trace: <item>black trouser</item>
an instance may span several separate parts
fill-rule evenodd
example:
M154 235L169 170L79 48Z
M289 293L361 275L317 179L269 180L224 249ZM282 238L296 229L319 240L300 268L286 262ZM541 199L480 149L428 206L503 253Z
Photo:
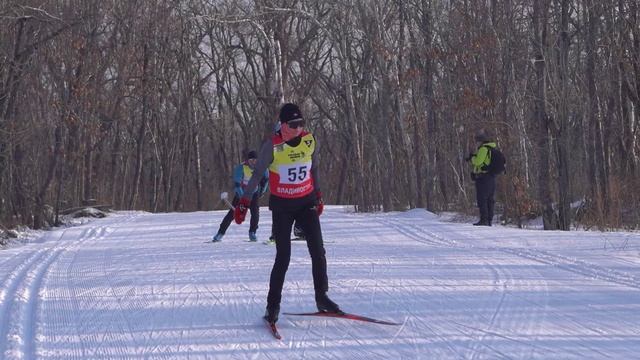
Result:
M250 211L251 215L249 232L256 232L258 228L259 216L259 198L258 193L254 194L250 203ZM218 233L225 234L226 231L234 218L234 210L230 210L224 218L219 228ZM235 208L239 202L239 198L236 194L233 199L232 204Z
M494 213L494 206L495 202L494 198L496 185L495 176L493 175L486 174L479 177L475 180L477 203L480 214L480 221L491 224Z
M314 287L316 294L327 292L328 288L327 267L319 218L312 202L300 207L291 209L286 209L272 208L273 226L276 245L276 258L271 272L269 290L267 301L267 306L271 308L279 305L281 301L281 295L286 273L290 262L291 250L291 232L294 221L302 228L306 236L308 250L311 257Z

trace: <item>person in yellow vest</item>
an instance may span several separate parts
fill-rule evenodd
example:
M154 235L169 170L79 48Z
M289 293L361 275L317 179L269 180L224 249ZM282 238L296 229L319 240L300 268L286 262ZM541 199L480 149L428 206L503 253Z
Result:
M341 313L340 307L327 296L328 287L327 266L319 217L322 213L324 205L320 188L316 155L316 140L312 134L304 130L305 121L298 106L288 102L281 107L279 116L280 128L270 139L264 142L258 154L256 169L245 190L245 194L240 200L235 212L235 221L239 224L243 222L251 200L246 193L252 191L259 183L259 175L268 167L270 192L269 207L272 212L273 225L276 247L276 255L270 278L265 318L270 323L274 323L278 320L282 290L291 255L291 231L294 220L304 231L311 259L316 305L319 311L335 313Z
M469 154L468 160L472 166L472 171L471 176L475 183L477 205L479 209L480 216L480 220L472 225L479 226L492 226L492 222L494 214L494 206L495 202L494 198L496 189L496 175L486 169L492 163L491 154L491 150L497 147L496 142L492 140L485 129L480 129L476 134L474 138L479 144L477 150Z
M232 201L233 206L237 205L241 197L245 194L244 190L248 183L254 171L257 159L257 152L253 150L248 152L246 159L234 168L233 176L235 196ZM259 218L259 198L268 188L268 172L262 171L263 175L259 182L258 188L251 193L251 200L249 206L251 214L251 218L249 230L249 241L256 242L257 238L256 232L258 228ZM217 242L221 241L234 217L234 211L230 210L224 218L217 233L213 237L212 241Z

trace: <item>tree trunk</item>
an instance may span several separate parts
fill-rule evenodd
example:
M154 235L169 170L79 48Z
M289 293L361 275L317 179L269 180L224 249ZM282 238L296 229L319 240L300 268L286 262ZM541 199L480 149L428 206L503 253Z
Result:
M368 211L368 199L364 181L364 176L365 170L364 165L363 152L360 145L360 139L361 135L359 129L354 100L354 96L352 87L351 70L349 67L349 60L346 56L348 47L346 37L343 37L340 44L340 67L344 77L342 85L346 96L346 107L345 112L347 125L349 134L347 138L350 143L348 147L352 149L352 153L354 157L352 170L354 175L355 195L354 203L356 207L356 211Z
M0 91L0 190L5 180L5 170L7 167L6 159L9 158L8 152L11 145L11 138L5 138L7 133L6 129L8 120L15 114L15 102L21 81L20 80L23 66L27 60L27 56L21 56L21 48L23 40L24 29L27 18L21 18L17 20L17 27L12 56L8 66L8 71L5 82L1 84ZM0 220L2 217L5 205L3 201L0 205Z
M557 229L557 223L554 212L551 193L549 123L549 118L546 109L547 98L546 97L546 61L545 56L547 29L547 22L548 4L546 0L534 0L533 23L534 37L533 35L535 99L533 100L534 104L534 119L538 132L538 142L537 151L539 151L538 178L538 200L542 208L543 216L544 230L550 230Z
M438 166L438 161L441 156L438 154L439 148L437 138L438 116L436 110L436 103L434 87L434 65L431 56L427 56L423 61L424 92L426 110L425 115L426 119L427 149L427 165L426 169L427 173L426 208L430 211L436 211L434 192L435 194L435 188L436 170ZM422 0L421 4L423 16L421 22L422 36L425 42L425 49L427 49L429 55L434 54L429 50L433 49L432 38L433 40L433 21L431 11L431 3L426 0Z
M59 123L55 128L54 133L54 145L48 166L45 180L41 185L35 199L34 222L34 228L39 229L45 225L43 217L44 213L45 197L55 177L57 165L61 154L62 142L62 127ZM51 226L55 224L47 224Z
M407 207L411 208L415 208L415 200L417 193L415 180L417 177L417 170L413 163L412 159L417 158L419 144L411 143L409 130L412 125L408 124L404 103L405 104L409 102L405 100L408 90L407 81L405 81L404 70L406 66L404 56L405 50L407 47L405 36L407 29L407 11L403 2L399 0L398 4L399 8L400 25L398 47L400 50L396 61L397 93L394 104L394 113L398 125L401 144L401 156L406 160L399 163L407 170L403 172L402 182L408 185L404 192L405 194L404 202L399 210L403 210Z
M590 166L590 173L593 180L592 192L591 192L602 218L608 218L605 202L608 196L607 175L605 171L605 158L604 153L602 123L595 77L595 68L597 57L596 39L598 32L598 25L600 21L600 3L596 0L587 0L587 6L588 16L586 48L587 49L586 70L586 75L588 91L589 107L589 144Z
M138 128L136 138L135 137L136 146L134 171L132 189L128 202L128 209L135 209L142 175L142 168L145 145L145 134L148 117L149 96L148 81L148 76L149 60L150 56L147 44L143 44L143 56L142 79L141 87L142 89L142 105L141 122Z
M114 133L115 131L115 138L111 152L110 167L109 177L110 191L111 203L116 209L123 204L118 202L118 196L117 185L119 178L117 175L120 171L124 171L125 167L121 164L119 160L122 160L122 155L120 154L121 148L121 136L119 127L116 127Z
M558 174L559 224L559 228L566 231L570 230L571 222L571 213L570 208L571 198L570 175L570 163L569 156L570 152L569 115L569 88L568 60L570 43L568 31L569 21L569 0L561 0L561 22L560 27L559 58L559 68L558 68L560 92L558 115L557 155L558 159Z
M197 117L195 120L195 125L196 125L193 145L194 149L194 167L195 172L194 176L196 191L196 210L200 211L204 210L203 204L202 183L201 155L200 144L200 140Z

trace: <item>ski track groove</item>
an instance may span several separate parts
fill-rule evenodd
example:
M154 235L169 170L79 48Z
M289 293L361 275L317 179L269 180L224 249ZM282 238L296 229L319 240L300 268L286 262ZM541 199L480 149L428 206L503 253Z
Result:
M632 275L615 270L602 267L580 260L571 258L556 254L552 254L544 251L519 248L501 248L500 250L517 256L549 265L580 275L590 278L626 286L640 290L640 280Z
M531 334L537 333L541 328L548 315L548 310L549 294L547 282L538 269L533 270L532 278L541 280L532 284L528 281L514 278L512 274L507 271L508 267L497 267L505 280L499 307L502 309L508 296L514 298L513 294L509 292L507 286L509 286L517 291L520 288L537 290L541 286L543 291L533 291L536 297L536 303L540 302L544 305L522 308L520 304L513 306L508 306L510 314L506 315L507 323L500 323L499 328L510 332L521 331ZM447 242L456 247L461 247L474 250L487 251L491 251L501 253L505 253L503 248L487 247L479 247L471 245L462 246L453 240L448 240L446 235L437 234L429 230L424 231ZM477 232L463 232L456 229L450 233L463 238L474 239L481 239ZM522 353L527 352L531 356L536 350L536 346L528 346L521 348ZM487 257L486 255L482 257L491 266L495 268L495 256ZM498 313L491 319L489 331L495 326ZM492 337L496 340L502 336L491 330ZM485 341L487 332L480 340L481 343L486 345ZM523 315L527 315L527 319L518 319L518 315Z
M176 302L177 295L176 288L176 278L178 270L179 269L175 268L172 274L172 297L171 316L173 320L177 319L178 315L177 315L175 306ZM180 352L185 345L184 334L184 330L181 330L178 338L176 344L176 352ZM198 293L200 291L198 287L195 288ZM193 323L192 318L190 323Z
M429 246L462 249L470 251L484 263L484 267L490 270L495 284L500 286L495 289L497 296L494 311L487 318L487 325L473 331L481 335L475 336L470 333L465 333L467 337L475 339L470 359L507 355L495 352L494 341L511 340L519 343L517 356L529 357L542 356L550 350L538 345L531 345L501 334L520 333L528 334L538 341L544 322L554 311L549 306L550 295L548 284L541 272L545 268L534 267L530 269L531 276L518 276L524 279L515 279L506 266L495 265L495 254L502 254L506 256L505 260L515 257L541 263L585 277L640 289L640 281L633 275L557 254L551 254L545 251L521 248L482 246L482 229L463 231L457 228L458 224L450 226L444 225L425 229L408 220L386 217L382 217L376 220L410 239ZM508 288L519 289L531 289L535 296L530 303L535 306L528 306L521 299L510 292ZM575 328L583 328L593 332L599 331L582 322L571 320ZM466 238L472 241L459 242L451 238ZM581 344L587 351L592 347L587 344ZM373 288L378 288L381 283L376 280ZM369 273L373 272L376 264L372 264ZM488 353L481 351L479 347L487 349ZM415 344L417 340L411 340Z
M14 352L14 344L15 339L11 339L11 333L16 321L14 314L20 310L13 310L19 307L18 300L18 291L24 281L25 282L29 272L45 255L48 249L42 248L22 259L17 255L16 257L20 263L13 271L9 272L4 281L2 294L0 296L0 337L4 339L9 346L8 348L4 347L0 348L0 354L7 358L7 352ZM0 345L5 344L5 342L0 342Z
M21 320L23 328L21 334L16 336L21 336L24 343L22 349L23 358L32 359L36 357L36 348L35 343L37 339L35 335L37 320L38 301L40 299L43 280L47 273L50 267L65 249L56 249L51 251L43 261L36 266L28 277L28 281L24 285L24 293L28 294L23 298L24 302L22 310Z
M73 229L64 229L56 232L43 235L49 237L54 236L53 234L60 233L57 239L45 243L50 245L37 244L40 248L30 255L15 274L9 287L9 293L5 294L5 300L9 298L7 308L10 318L3 320L3 329L0 336L7 339L8 348L2 349L6 359L31 359L37 357L37 331L36 327L39 307L39 302L46 297L46 289L43 285L47 280L48 273L61 255L70 249L81 244L86 240L86 236L81 236L77 239L72 241L63 241L64 236ZM83 234L87 233L86 229Z
M425 229L425 234L429 234L440 240L445 244L452 246L464 248L489 250L502 252L556 267L573 273L591 278L628 286L636 289L640 289L640 280L632 275L592 264L582 260L574 259L557 254L553 254L540 250L534 250L523 248L491 247L485 247L470 245L463 245L459 244L454 240L449 240L444 236ZM473 238L480 239L476 233L463 233L466 238ZM409 224L403 224L406 226L416 227L415 225Z
M640 289L640 281L632 275L612 269L610 269L581 260L572 258L558 254L552 254L546 251L526 248L493 247L489 246L459 245L454 241L450 240L451 246L455 246L480 250L484 250L495 251L551 266L561 270L570 272L577 275L583 276L589 279L602 281L630 287L636 289ZM537 318L542 313L540 320L546 319L554 310L548 306L548 287L545 280L544 285L544 304L533 308L537 310ZM569 320L577 328L582 328L602 336L607 334L588 325L576 319L567 314L561 313L556 315ZM481 236L476 232L466 232L462 233L455 229L452 233L456 234L468 239L476 239L480 240ZM548 352L552 350L543 348L539 346L530 346L530 355L538 349ZM595 351L595 349L587 343L580 343L584 348L591 351ZM442 235L433 233L434 236L448 243L447 237ZM503 337L510 340L510 337L498 334L493 334L494 336ZM571 350L577 357L581 357L578 352ZM426 230L429 234L433 231ZM540 292L534 292L540 296ZM539 279L544 279L541 275Z
M430 234L419 231L411 231L405 228L405 224L400 220L383 217L380 220L382 224L389 226L397 232L406 236L412 240L423 244L438 247L451 247L451 244L435 237ZM420 321L420 327L423 328L440 340L458 359L467 359L467 357L458 349L456 345L452 344L450 339L442 335L438 331L434 330L433 326L424 321ZM412 312L411 309L404 309L412 314L415 319L419 319L420 317ZM412 341L414 344L420 342L419 339L413 338Z
M505 271L505 267L495 266L495 257L484 255L485 251L473 252L482 262L484 266L492 275L494 290L499 296L493 312L488 320L487 329L482 331L480 336L476 338L471 349L470 359L476 359L479 355L490 356L494 354L482 354L478 347L485 347L494 352L495 348L490 345L492 341L498 337L492 329L496 328L509 330L517 327L528 332L532 332L541 327L540 321L546 317L540 317L540 312L545 313L546 305L542 309L539 305L531 309L518 309L519 304L511 305L506 305L509 294L508 287L510 286L516 289L520 287L527 288L533 287L528 281L516 280L510 272ZM418 226L412 223L406 223L397 219L384 218L381 220L411 239L423 243L440 247L462 248L468 250L481 250L500 251L500 248L491 248L483 249L472 246L464 246L449 238ZM545 289L543 293L545 304L549 293L546 289L546 282L543 282ZM515 314L527 314L527 318L518 320ZM464 234L465 237L474 238L476 234ZM533 347L528 347L530 353L534 351ZM510 313L506 316L501 315L506 311ZM506 322L501 319L506 317ZM491 339L487 339L491 335Z
M640 289L640 280L632 275L615 270L606 268L580 260L571 258L557 254L552 254L542 250L535 250L519 247L520 248L497 247L480 247L472 245L467 245L463 247L478 249L483 249L502 252L555 267L567 271L593 279L597 279L603 281L631 287L636 289ZM474 233L465 233L466 238L474 238L479 239L478 235ZM434 234L446 241L444 237ZM450 241L453 246L455 241Z
M85 278L91 274L96 274L99 268L98 262L89 262L90 267L81 269L74 271L73 265L77 262L79 253L79 246L77 246L74 252L69 251L69 255L70 259L66 262L61 261L58 265L60 268L60 274L67 274L64 277L66 286L62 286L54 282L51 283L51 287L57 287L61 289L65 292L69 291L69 297L61 297L67 301L61 301L61 306L72 309L71 313L71 317L63 317L55 323L59 326L61 321L64 325L65 322L72 323L74 327L80 327L75 334L82 334L91 333L90 326L94 323L91 318L84 322L85 317L91 315L91 312L83 311L84 307L80 304L86 304L95 290L90 286L79 288L74 282L82 284ZM101 226L95 227L91 226L81 238L82 240L79 245L87 241L98 241L104 238L107 233L107 229ZM87 346L81 335L74 335L78 338L76 342L70 342L80 349L71 350L75 358L86 358L89 354L89 349L96 349L92 345ZM65 331L64 329L52 328L53 334L47 335L52 338L55 338L56 333ZM87 289L79 292L78 289Z
M120 334L125 334L127 338L131 341L131 344L137 355L143 355L140 353L141 348L139 343L135 336L134 327L128 317L124 315L126 310L135 310L135 307L124 304L123 303L127 298L128 291L125 291L124 286L114 285L113 278L108 273L108 269L113 269L112 257L110 253L105 251L104 254L104 259L101 263L103 267L102 271L105 276L111 298L115 300L117 306L117 310L114 316L117 316L120 329L117 333ZM126 349L127 345L123 345L119 349ZM121 342L125 343L123 338Z
M78 260L79 252L75 252L70 262L64 265L66 270L68 283L68 288L72 289L71 303L74 309L74 313L78 314L72 321L77 326L81 326L81 331L77 334L91 334L91 325L95 322L91 321L83 321L84 317L92 313L84 311L86 305L95 293L95 288L87 285L82 286L87 274L97 274L99 267L98 262L88 262L92 265L90 268L76 269L74 266ZM80 335L80 342L82 350L82 357L89 356L91 353L89 349L95 349L94 345L85 346L85 342ZM83 289L81 293L76 293L77 289ZM79 283L81 286L74 286ZM77 280L76 284L72 283Z
M11 359L34 358L34 345L33 326L35 322L38 288L47 269L54 260L59 256L60 250L47 248L39 250L25 262L12 279L8 288L8 293L3 296L7 303L6 308L3 313L8 315L3 322L3 329L0 336L7 339L7 348L1 350L5 359Z
M400 220L383 217L380 219L383 224L389 226L399 233L404 235L412 240L426 245L438 247L451 247L452 244L428 233L419 228L409 230L404 223ZM450 339L440 334L441 332L434 330L433 326L424 321L420 321L421 328L425 329L432 334L438 339L443 342L448 349L460 359L467 359L468 357L460 351L456 345L452 344ZM409 309L405 309L405 311L409 311L416 319L420 317L416 315ZM464 332L463 335L468 337L472 340L473 336ZM418 339L413 339L413 343L419 343Z
M100 318L94 319L100 312L85 311L86 308L97 309L109 309L105 304L104 297L93 278L99 273L104 274L104 263L99 261L83 261L79 264L81 254L87 256L83 250L92 249L92 245L104 239L111 231L110 226L123 224L131 221L138 215L129 215L91 223L78 228L82 233L76 241L69 242L64 249L64 253L52 267L52 274L46 277L43 288L58 298L58 305L61 309L48 311L60 315L59 319L55 318L49 322L50 326L45 327L43 337L55 340L70 331L69 327L75 328L75 342L63 337L59 341L49 344L58 347L46 350L41 357L86 359L104 356L94 350L103 348L99 346L108 342L108 333L104 332L100 335L93 331L95 325L100 323ZM60 352L69 346L73 347L61 356ZM82 336L77 334L90 334ZM111 348L108 343L106 348Z
M59 235L56 241L45 242L50 246L39 244L39 249L27 256L26 260L14 271L9 279L8 292L4 294L2 304L5 308L2 314L10 314L9 317L3 317L0 337L7 339L5 348L0 350L6 359L32 359L37 357L37 342L38 338L37 329L38 309L39 302L47 297L46 284L50 270L56 265L56 261L64 254L79 246L94 236L95 229L85 229L77 239L70 241L63 241L64 236L69 232L78 231L71 228L58 231ZM54 236L50 233L42 236Z
M146 331L137 331L136 322L133 322L131 318L125 314L140 316L148 312L149 304L145 295L138 296L134 282L126 278L119 282L114 282L114 277L109 275L109 271L113 272L122 273L123 271L120 263L124 260L124 266L130 266L132 262L126 261L128 256L121 256L119 266L114 266L113 252L105 251L102 270L105 275L109 287L117 304L119 310L117 314L121 324L126 326L128 336L131 342L129 347L133 347L135 353L143 357L151 355L156 357L161 354L147 353L147 344L152 340L153 332L153 327ZM128 349L124 345L121 350ZM161 358L167 358L164 354ZM123 357L127 352L123 352ZM134 220L131 217L129 221Z
M498 319L502 311L505 304L505 300L507 295L506 288L506 282L503 282L502 288L498 302L495 306L495 308L488 322L487 327L487 331L490 331L495 326ZM475 341L472 348L472 352L470 358L472 360L476 359L479 353L479 346L489 346L484 342L489 332L483 332L481 336ZM489 268L493 274L494 288L494 293L500 280L500 271L494 267Z

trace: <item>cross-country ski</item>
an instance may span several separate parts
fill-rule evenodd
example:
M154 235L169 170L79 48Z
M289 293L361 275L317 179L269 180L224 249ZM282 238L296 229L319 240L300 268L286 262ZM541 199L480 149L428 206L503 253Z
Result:
M277 328L276 323L272 322L271 322L265 318L263 318L264 321L267 326L268 330L270 331L274 338L279 339L277 340L282 340L282 337L279 332Z
M310 317L314 317L335 318L353 320L380 324L387 325L403 325L400 323L383 320L373 318L361 315L343 312L329 312L319 311L317 312L294 313L284 312L283 315L297 316Z

